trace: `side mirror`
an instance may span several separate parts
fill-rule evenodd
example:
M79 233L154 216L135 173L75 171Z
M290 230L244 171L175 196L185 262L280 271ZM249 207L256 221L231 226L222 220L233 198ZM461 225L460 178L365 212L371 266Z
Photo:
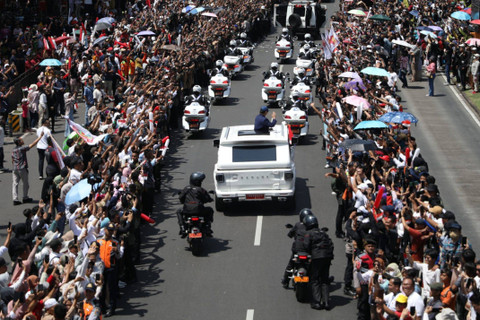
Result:
M265 76L266 74L265 70L263 73L262 71L262 75Z
M214 139L213 142L213 146L217 148L219 147L220 141L219 139Z
M286 75L289 80L290 75L289 71L288 73L287 71Z
M293 228L293 225L289 224L286 224L285 227L289 229Z
M212 70L211 69L207 69L206 72L209 77L211 76Z

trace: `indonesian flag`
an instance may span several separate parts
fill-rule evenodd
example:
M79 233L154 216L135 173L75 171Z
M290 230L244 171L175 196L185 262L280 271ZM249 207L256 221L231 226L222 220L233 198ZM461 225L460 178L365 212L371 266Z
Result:
M123 82L124 81L126 80L124 76L123 77L122 72L120 68L119 70L118 68L117 73Z
M95 145L106 136L104 134L97 136L93 135L92 133L82 126L67 118L66 118L69 124L71 129L75 131L88 145Z
M330 46L327 40L328 38L328 32L326 31L324 35L322 32L321 36L322 40L322 44L324 52L324 56L326 60L332 59L332 51Z
M50 48L49 43L45 37L44 36L43 41L44 49L46 50L50 50Z
M149 8L151 8L151 1L150 0L146 0L146 3Z
M82 23L80 28L79 41L82 44L84 44L85 36L86 36L86 32L85 28L84 23Z
M66 166L65 165L62 159L66 156L65 154L58 144L57 142L51 134L50 137L53 143L53 146L57 155L58 162L61 170L62 169Z
M55 41L52 37L48 37L48 41L52 49L55 50L57 49L57 46Z
M67 72L63 78L64 79L66 79L70 74L72 62L72 58L70 57L69 56L68 65L68 74Z

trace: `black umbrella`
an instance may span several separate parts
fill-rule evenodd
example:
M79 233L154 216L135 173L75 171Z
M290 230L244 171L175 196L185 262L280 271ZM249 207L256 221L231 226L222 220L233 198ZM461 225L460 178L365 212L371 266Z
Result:
M355 152L372 151L377 150L377 146L373 140L350 139L348 139L343 142L338 146L347 149L349 149Z

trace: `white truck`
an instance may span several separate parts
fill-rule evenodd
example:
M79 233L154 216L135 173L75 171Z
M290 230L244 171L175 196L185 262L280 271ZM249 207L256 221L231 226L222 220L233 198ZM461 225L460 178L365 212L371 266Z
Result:
M227 206L234 203L244 201L272 201L281 203L291 210L295 207L295 182L296 176L294 160L294 149L289 145L288 129L285 123L275 125L269 134L258 134L253 129L253 125L246 125L223 127L219 141L214 139L214 146L218 147L218 160L214 167L215 199L215 206L217 211L224 211Z
M283 3L274 5L274 26L277 21L282 25L286 27L291 31L293 35L300 36L309 33L315 38L319 38L320 29L326 20L325 14L326 16L327 7L317 2L305 0L290 0L287 4Z

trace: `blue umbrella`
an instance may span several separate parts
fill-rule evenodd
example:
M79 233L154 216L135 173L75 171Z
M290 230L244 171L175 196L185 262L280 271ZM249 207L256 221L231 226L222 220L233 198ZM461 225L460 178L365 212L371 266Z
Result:
M391 75L384 69L375 67L368 67L361 70L362 73L374 76L378 76L387 77Z
M399 124L406 120L408 120L412 123L417 123L418 119L412 114L407 112L388 112L380 117L378 120L387 123L395 123Z
M109 37L107 36L103 36L99 38L94 40L93 45L94 46L99 44L106 40Z
M205 10L205 8L203 7L198 7L193 9L187 14L192 15L194 15L201 12Z
M415 10L409 11L409 12L412 16L413 14L413 16L418 18L419 14L419 12Z
M182 13L187 13L194 9L196 6L194 5L190 5L186 6L186 7L182 9Z
M40 66L62 66L62 62L56 59L44 59L40 64Z
M70 189L65 198L65 204L67 205L71 205L71 204L79 201L84 199L89 196L91 191L92 191L92 185L88 183L88 179L83 179L77 183ZM94 187L98 187L102 183L98 183L94 185Z
M363 121L358 124L354 129L355 130L360 130L377 129L381 129L388 128L388 126L384 123L380 121L375 120L371 120L369 121Z
M451 17L458 20L462 20L466 21L471 20L471 16L467 13L462 11L457 11L453 13L452 12Z

